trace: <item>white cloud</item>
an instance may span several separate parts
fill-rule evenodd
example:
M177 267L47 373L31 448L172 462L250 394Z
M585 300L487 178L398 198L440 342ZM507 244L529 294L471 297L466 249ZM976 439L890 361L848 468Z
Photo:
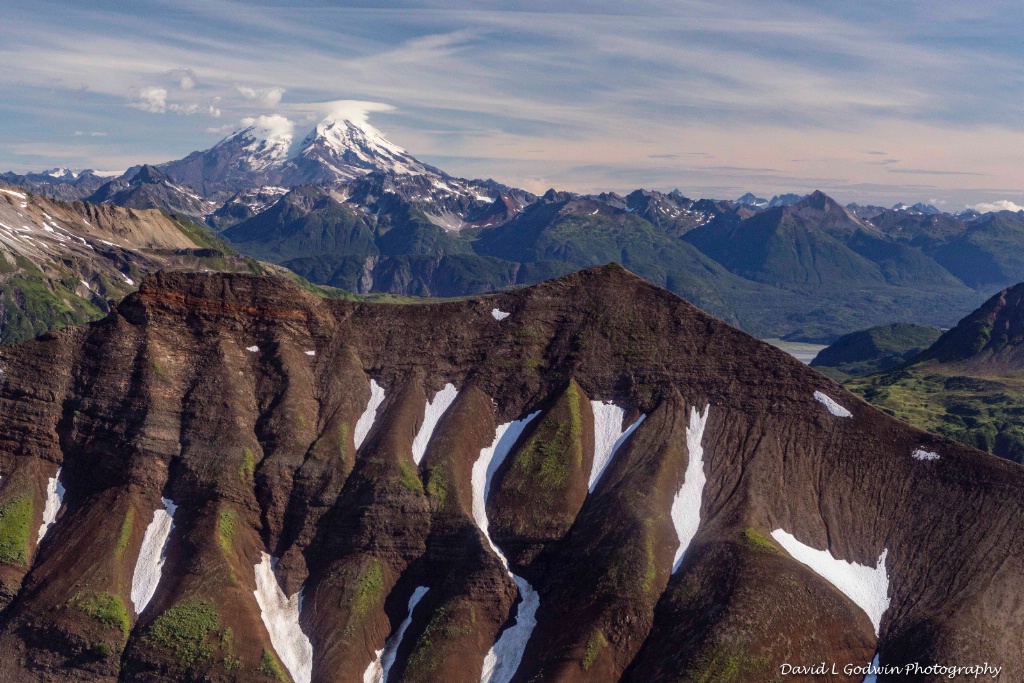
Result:
M135 100L131 105L136 108L153 113L164 113L167 109L167 97L168 93L166 89L160 87L152 86L141 89L138 93Z
M261 135L268 139L276 139L291 138L295 127L294 122L283 116L279 115L262 115L258 117L246 117L241 120L242 126L246 127L255 126Z
M273 107L279 104L286 89L277 87L271 88L256 89L240 85L236 85L236 90L246 99L257 103L262 106Z
M1024 210L1024 206L1019 205L1009 200L1000 200L995 202L985 203L981 203L967 207L980 213L984 213L1004 211L1018 212Z

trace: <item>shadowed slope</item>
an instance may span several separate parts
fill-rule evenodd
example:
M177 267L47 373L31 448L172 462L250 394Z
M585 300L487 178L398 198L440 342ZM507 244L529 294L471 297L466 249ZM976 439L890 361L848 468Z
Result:
M472 469L500 426L538 412L495 472L486 505L494 544L539 595L537 622L514 680L668 680L669 672L741 671L751 681L800 654L864 666L878 647L882 663L998 660L1010 679L1024 675L1018 635L1024 623L1017 596L1024 577L1024 473L1019 467L902 425L776 349L737 331L614 265L494 297L404 305L322 300L277 281L246 276L161 274L148 279L105 320L0 351L0 551L0 579L10 602L0 617L0 678L15 680L143 681L287 679L253 596L264 553L281 558L275 573L286 597L301 591L299 623L313 646L312 681L358 681L400 628L389 681L476 681L494 641L521 618L522 597L474 517ZM887 602L877 637L868 616L826 575L795 560L771 539L778 530L838 561L885 569ZM161 581L142 616L124 610L143 533L162 495L178 504ZM623 428L646 416L615 453L593 491L587 490L593 441L593 402L612 402L623 410ZM671 515L698 445L701 483L686 494L699 498L699 522L677 569L678 525ZM55 524L37 553L26 537L40 522L45 486L59 464L67 494ZM458 394L438 420L418 466L412 451L428 402L450 383ZM374 422L357 450L352 431L371 400L371 380L385 391ZM428 589L409 617L409 600L420 587ZM704 416L698 439L690 438L695 414ZM830 411L815 391L844 409Z

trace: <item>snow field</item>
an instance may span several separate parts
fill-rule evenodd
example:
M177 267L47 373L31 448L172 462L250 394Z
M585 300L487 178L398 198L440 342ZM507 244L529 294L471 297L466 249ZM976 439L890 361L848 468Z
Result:
M825 406L831 414L837 417L848 418L852 416L851 412L820 391L814 391L814 399Z
M408 603L407 615L396 632L389 637L383 649L377 651L377 657L366 669L363 676L363 683L387 683L389 674L397 656L397 651L412 620L413 610L429 589L421 586L415 589Z
M889 606L890 602L888 595L889 582L885 565L888 549L883 550L875 568L834 558L829 550L817 550L800 542L792 535L780 528L770 534L793 558L809 567L823 578L832 584L866 613L878 636L882 616Z
M703 451L702 440L711 406L706 406L703 413L698 413L696 407L692 407L687 432L688 461L683 483L673 500L670 514L679 542L673 561L672 571L676 572L699 527L702 496L706 480L703 464Z
M633 432L645 419L647 415L642 415L631 425L624 432L621 427L625 411L612 403L591 400L591 405L594 417L594 427L595 445L593 462L587 490L592 492L615 454Z
M309 638L302 632L299 621L301 610L301 591L290 597L285 596L273 572L278 560L262 551L260 564L255 565L256 588L254 594L261 611L261 617L270 637L271 643L281 661L296 683L311 683L313 650Z
M131 597L136 614L141 614L154 595L158 586L166 559L166 554L170 533L173 528L173 518L177 508L170 499L162 498L164 509L158 509L154 512L153 519L146 529L132 578Z
M60 480L62 469L59 467L54 477L49 478L47 490L47 498L43 512L43 522L39 528L37 546L41 543L43 539L55 521L62 504L65 493L65 489Z
M413 459L417 465L422 461L429 441L440 419L456 399L458 392L453 384L449 383L434 396L433 400L426 403L424 418L423 422L413 442L412 449Z
M372 379L370 380L371 396L366 408L356 423L354 430L354 438L356 450L359 448L369 433L376 419L377 412L385 397L385 390Z
M517 586L522 599L518 607L516 622L502 633L485 658L481 679L481 683L508 683L520 664L528 641L536 624L536 612L539 605L539 595L526 580L513 574L509 568L508 560L489 536L486 502L494 475L527 425L539 415L537 411L520 420L500 425L491 446L484 448L472 469L472 509L474 519L490 545Z

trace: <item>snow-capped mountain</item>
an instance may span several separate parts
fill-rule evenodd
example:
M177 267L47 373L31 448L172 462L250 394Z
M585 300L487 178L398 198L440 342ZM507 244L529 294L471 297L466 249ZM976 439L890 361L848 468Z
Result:
M376 128L365 122L356 122L351 120L327 118L320 122L303 140L297 154L290 162L304 182L334 183L359 177L373 171L385 171L400 175L429 175L448 176L440 170L422 163L400 147L387 140Z
M376 171L405 175L424 175L448 178L447 174L416 159L400 147L390 142L375 128L366 122L330 117L323 119L297 145L292 124L281 117L262 117L251 125L234 133L207 150L194 152L183 159L162 164L159 168L176 182L190 187L209 198L223 200L241 191L267 186L292 187L309 184L333 187Z

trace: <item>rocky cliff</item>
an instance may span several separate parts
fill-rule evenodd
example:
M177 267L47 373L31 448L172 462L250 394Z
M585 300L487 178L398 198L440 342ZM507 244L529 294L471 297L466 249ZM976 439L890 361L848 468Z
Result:
M789 676L785 680L863 680L842 667L865 667L877 653L882 664L991 662L1011 681L1024 677L1020 588L1024 583L1024 471L1019 466L905 426L807 367L613 265L492 297L404 305L322 300L276 280L236 274L156 274L103 320L0 351L0 681L495 681L768 681L780 679L780 665L837 662L837 676Z

